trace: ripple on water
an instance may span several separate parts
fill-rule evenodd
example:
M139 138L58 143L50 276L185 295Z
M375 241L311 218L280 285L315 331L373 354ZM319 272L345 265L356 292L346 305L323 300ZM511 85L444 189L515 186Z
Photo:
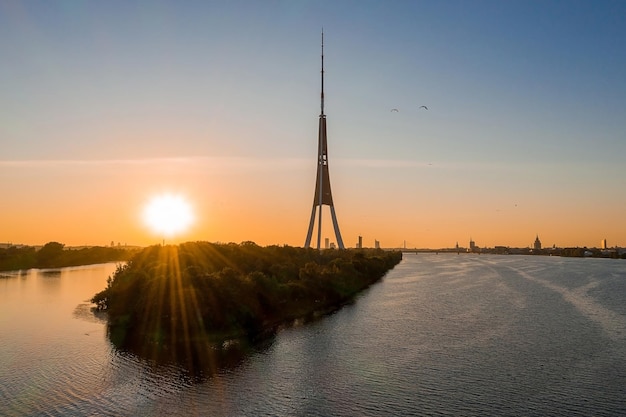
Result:
M280 332L272 342L233 367L223 369L211 377L196 380L176 365L155 365L125 351L113 349L106 339L104 325L85 317L87 304L69 310L67 342L46 334L38 335L41 348L29 353L3 351L2 361L9 357L11 369L38 371L7 372L0 369L0 415L80 415L131 416L212 415L221 416L294 415L345 416L450 415L603 416L626 415L626 341L617 336L623 312L619 306L626 303L623 263L613 263L605 276L598 272L603 265L533 257L417 255L405 260L353 304L322 320ZM616 328L601 322L606 321L619 323ZM77 320L85 325L74 328ZM603 300L611 295L611 304Z

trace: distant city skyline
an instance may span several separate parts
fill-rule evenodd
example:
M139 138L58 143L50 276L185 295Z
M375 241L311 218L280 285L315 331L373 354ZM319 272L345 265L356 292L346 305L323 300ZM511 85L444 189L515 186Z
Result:
M609 246L607 239L602 239L598 245L579 245L559 246L555 244L548 246L543 246L537 234L533 243L527 245L515 246L504 244L498 244L490 246L481 246L470 237L466 245L456 240L455 245L441 246L424 246L420 247L407 245L407 241L403 241L401 246L385 246L377 239L368 239L372 241L370 242L361 235L357 236L357 242L353 245L346 245L346 248L372 248L395 249L423 249L427 250L448 249L460 249L464 250L485 249L490 249L502 247L505 248L533 249L537 250L557 248L573 248L577 247L582 248L586 247L600 249L610 249L618 247L623 248L617 245ZM136 245L130 245L117 241L112 241L108 244L92 245L65 245L68 247L81 247L100 246L123 247L139 247ZM333 249L338 247L337 242L332 241L330 237L323 237L323 249ZM32 245L16 242L0 242L0 248L7 248L13 246L41 246L44 244ZM224 244L229 242L220 242ZM234 243L242 243L240 242L231 242ZM153 242L149 244L159 243Z
M162 242L163 236L146 226L142 214L156 195L170 193L183 199L193 211L193 223L166 241L172 243L197 240L302 246L311 212L311 181L315 177L319 110L320 32L324 29L325 99L334 202L345 246L354 245L360 235L367 245L445 248L473 238L480 247L528 247L538 233L544 247L598 246L604 238L610 247L626 245L626 164L622 161L626 151L626 53L622 40L626 38L626 3L609 1L460 1L433 2L331 1L314 2L132 3L126 2L0 2L0 87L0 193L3 199L0 240L38 246L54 240L70 246L105 245L112 241L143 246ZM334 236L331 222L326 220L321 239Z

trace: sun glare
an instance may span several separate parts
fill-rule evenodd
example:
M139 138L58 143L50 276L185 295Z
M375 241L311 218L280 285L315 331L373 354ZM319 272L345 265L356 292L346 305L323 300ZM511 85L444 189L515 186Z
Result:
M174 194L161 194L150 199L146 205L143 212L143 219L146 225L155 233L165 236L170 237L183 232L187 230L194 220L193 212L190 204L183 196Z

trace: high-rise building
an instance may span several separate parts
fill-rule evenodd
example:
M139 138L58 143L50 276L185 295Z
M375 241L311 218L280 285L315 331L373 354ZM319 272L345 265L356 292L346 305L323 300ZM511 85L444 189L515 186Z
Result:
M601 242L601 249L606 249L608 248L607 244L607 240L605 239L604 238Z
M536 240L535 238L534 244L533 246L534 250L541 250L542 247L541 242L538 237L538 235L536 235Z

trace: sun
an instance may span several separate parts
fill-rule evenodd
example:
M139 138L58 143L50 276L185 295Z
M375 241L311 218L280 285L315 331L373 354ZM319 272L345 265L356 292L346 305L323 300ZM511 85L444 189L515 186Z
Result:
M191 205L186 198L181 195L169 193L164 193L153 197L148 201L144 208L143 215L143 221L153 232L162 236L171 237L186 231L195 219Z

